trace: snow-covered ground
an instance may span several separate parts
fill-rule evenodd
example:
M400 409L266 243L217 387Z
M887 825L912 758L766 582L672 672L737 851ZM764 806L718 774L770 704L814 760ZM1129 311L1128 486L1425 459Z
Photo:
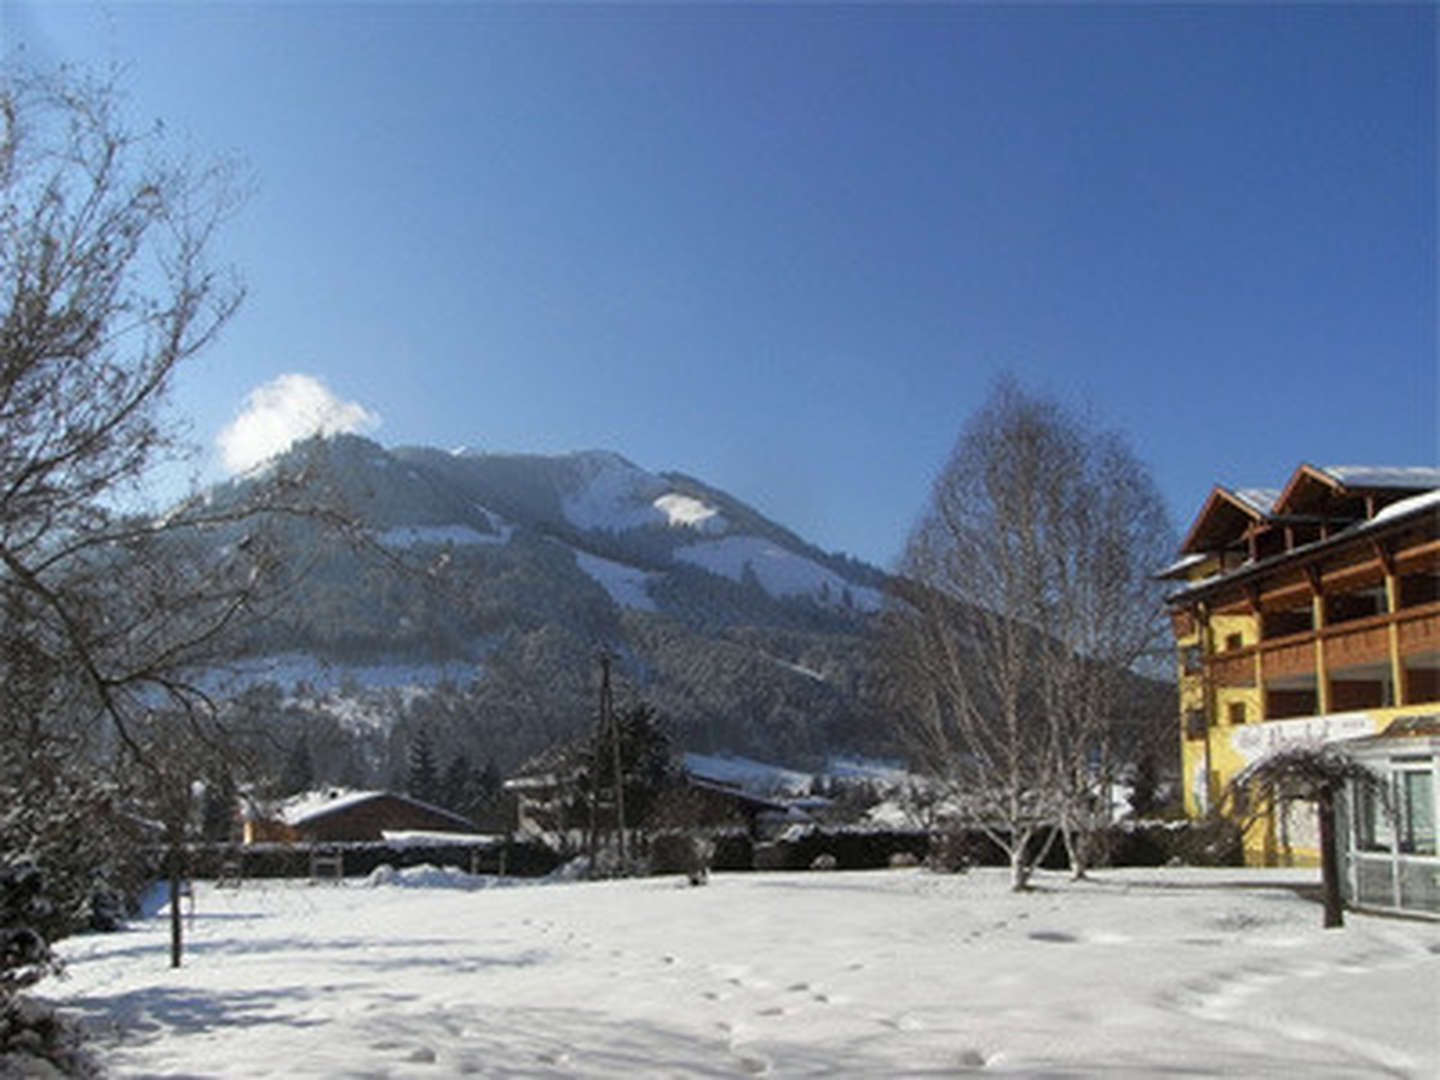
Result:
M1322 931L1318 907L1285 886L1314 881L1309 872L1162 870L1101 871L1090 884L1042 874L1033 894L1011 895L1001 871L946 877L919 870L848 873L718 875L698 890L672 878L501 887L462 875L408 872L375 886L256 883L220 892L201 884L186 966L166 968L166 922L158 917L124 933L65 942L71 975L44 989L95 1030L105 1062L120 1075L333 1077L548 1076L933 1076L984 1069L1021 1076L1440 1076L1440 925L1350 914L1344 930Z

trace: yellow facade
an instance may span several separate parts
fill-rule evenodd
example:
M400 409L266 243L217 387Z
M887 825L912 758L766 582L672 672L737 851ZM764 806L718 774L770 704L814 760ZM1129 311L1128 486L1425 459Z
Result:
M1318 861L1318 837L1312 809L1297 803L1287 816L1247 801L1229 786L1242 769L1282 746L1376 735L1396 718L1440 712L1440 505L1428 483L1440 486L1440 470L1318 470L1303 465L1283 491L1238 493L1216 488L1192 526L1180 562L1162 575L1178 582L1170 601L1177 651L1177 679L1185 812L1194 818L1218 811L1244 814L1246 861L1254 865L1307 865Z

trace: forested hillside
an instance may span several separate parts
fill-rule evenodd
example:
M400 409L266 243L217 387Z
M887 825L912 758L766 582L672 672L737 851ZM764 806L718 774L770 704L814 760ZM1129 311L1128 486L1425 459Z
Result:
M339 536L302 517L284 526L294 574L290 591L251 632L234 666L212 677L238 727L266 734L258 743L274 774L308 772L314 782L404 785L409 751L423 729L441 769L462 757L470 769L510 769L544 745L586 729L594 714L600 650L614 654L620 699L643 698L658 707L676 743L687 749L734 752L797 765L817 765L832 751L883 751L886 735L863 704L873 662L866 637L883 600L884 575L872 567L818 550L738 500L689 477L650 474L610 452L547 457L456 453L414 447L392 451L355 436L343 436L300 443L264 472L286 471L321 505L347 516L354 526ZM252 475L218 487L206 497L221 506L264 478ZM218 535L217 544L244 542L241 536Z

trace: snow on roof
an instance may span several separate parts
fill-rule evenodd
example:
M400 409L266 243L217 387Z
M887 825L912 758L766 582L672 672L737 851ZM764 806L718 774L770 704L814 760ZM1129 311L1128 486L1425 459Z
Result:
M776 794L801 794L809 792L814 779L811 775L742 757L711 755L688 752L683 755L684 767L693 777L732 787L737 787L749 793Z
M332 787L301 793L266 807L250 807L251 816L260 816L293 827L299 827L320 818L374 799L387 797L404 801L460 822L467 820L448 810L399 793L381 790L360 790Z
M1432 508L1440 508L1440 489L1438 489L1401 499L1381 509L1366 525L1371 525L1400 518Z
M1429 488L1440 488L1440 467L1430 466L1377 466L1355 465L1331 465L1319 467L1321 471L1335 481L1348 487L1416 489Z
M1211 557L1211 553L1205 552L1198 552L1183 556L1154 573L1154 577L1162 579L1173 577Z
M1231 488L1231 494L1262 514L1268 516L1271 512L1281 493L1279 489L1262 487Z
M301 793L284 800L274 806L269 815L272 819L293 827L298 826L314 817L367 801L387 793L376 790L359 790L340 788L328 788L319 790Z

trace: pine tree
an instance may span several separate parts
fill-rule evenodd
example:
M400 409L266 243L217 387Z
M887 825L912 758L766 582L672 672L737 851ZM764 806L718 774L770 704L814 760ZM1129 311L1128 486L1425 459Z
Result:
M502 793L504 778L494 758L490 757L480 775L478 785L482 805L488 805Z
M439 788L434 751L427 726L421 725L409 745L408 766L406 789L410 796L423 802L436 803L439 797Z
M439 805L457 813L468 816L472 813L478 800L479 778L467 754L462 750L450 762L439 785Z
M307 737L303 733L292 749L287 759L279 780L279 787L281 796L289 796L310 790L314 786L315 780L314 768Z

